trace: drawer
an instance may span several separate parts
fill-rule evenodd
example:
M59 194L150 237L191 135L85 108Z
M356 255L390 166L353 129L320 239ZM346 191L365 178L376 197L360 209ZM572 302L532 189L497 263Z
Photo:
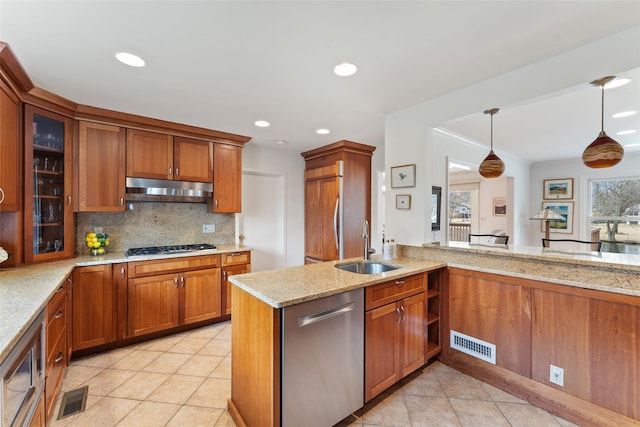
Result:
M47 363L45 389L46 408L48 414L50 414L63 376L66 364L65 344L65 340L60 340L54 351L54 356L50 363Z
M67 315L66 304L62 304L54 314L46 327L46 358L47 362L51 361L55 356L56 349L58 348L59 341L66 341L66 333Z
M207 255L203 256L195 256L156 260L152 261L144 261L130 262L129 265L128 277L131 278L171 273L208 268L220 267L221 260L220 255Z
M222 265L225 266L244 264L250 264L251 260L251 253L248 251L244 251L240 252L227 253L221 254L222 260Z
M365 310L370 310L397 301L406 297L411 296L424 291L426 286L425 283L425 274L422 273L370 286L365 289Z
M46 308L47 323L51 321L51 319L59 309L60 304L64 301L67 291L66 286L67 280L65 279L58 287L55 292L51 297L48 302Z

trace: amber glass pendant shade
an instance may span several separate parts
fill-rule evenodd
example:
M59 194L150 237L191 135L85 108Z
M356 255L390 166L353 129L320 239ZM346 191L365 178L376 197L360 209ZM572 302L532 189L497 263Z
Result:
M502 175L504 171L505 167L504 162L491 150L487 157L484 159L479 168L479 172L483 177L488 178L496 178Z
M616 76L608 76L591 82L592 85L600 87L602 92L601 99L601 130L598 136L584 151L582 155L582 161L587 167L594 168L606 168L614 166L620 162L624 155L624 149L619 143L608 136L604 130L604 88L606 84L614 80Z
M582 160L585 165L591 168L606 168L611 167L619 163L622 159L624 155L624 148L617 142L611 138L602 130L599 135L584 151L582 155Z
M486 110L483 112L486 114L490 114L491 118L491 138L490 136L491 146L490 151L488 155L479 166L479 171L480 175L486 178L496 178L502 175L504 171L505 167L504 162L494 153L493 148L493 125L492 123L493 115L497 113L499 110L497 107L492 109Z

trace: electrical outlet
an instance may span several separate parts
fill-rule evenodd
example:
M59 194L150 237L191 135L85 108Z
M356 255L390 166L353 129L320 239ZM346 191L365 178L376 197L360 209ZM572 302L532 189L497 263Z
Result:
M564 369L553 365L550 365L550 382L556 384L560 386L564 386Z
M101 227L95 227L94 230L95 233L103 233L103 228Z
M203 233L214 233L215 231L215 224L204 224L202 230Z

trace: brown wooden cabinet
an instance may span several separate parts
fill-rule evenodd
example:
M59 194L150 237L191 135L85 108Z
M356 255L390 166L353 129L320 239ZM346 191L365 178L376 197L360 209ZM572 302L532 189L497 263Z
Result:
M25 193L24 208L25 262L43 261L71 257L75 253L74 228L74 221L72 203L72 162L72 135L73 121L67 117L30 105L26 105L24 122L25 156Z
M43 394L40 398L29 423L29 427L46 427L47 424L46 421L45 397Z
M582 425L634 425L640 417L640 339L640 300L633 296L449 267L443 295L448 306L443 317L443 344L442 361L448 365L505 390ZM496 366L452 348L449 344L449 333L451 329L496 345ZM564 382L562 386L550 382L550 365L564 369Z
M222 311L224 315L231 315L231 284L228 279L231 275L242 274L251 272L251 252L247 251L243 251L241 252L226 253L221 255L222 261L222 298L223 306Z
M170 135L133 129L128 129L126 148L127 153L126 166L126 175L132 177L200 182L213 182L213 142L180 137L174 137Z
M166 330L182 325L213 319L221 316L221 286L220 255L178 258L167 260L129 262L128 295L128 336L133 337Z
M444 270L436 270L428 273L427 280L427 332L426 347L425 351L427 360L440 353L441 349L440 331L441 299L440 293Z
M20 101L4 82L0 81L0 201L0 212L14 212L20 210L22 189L21 184L20 169L21 159L21 146L19 136L20 123L21 117L20 111L21 105Z
M242 147L228 144L215 143L213 159L214 163L213 170L213 177L214 191L213 198L209 211L217 213L239 213L242 209Z
M76 150L77 158L74 185L77 189L76 197L77 205L76 210L82 212L125 212L125 165L126 143L126 129L122 127L79 121L79 130L78 145Z
M362 256L363 241L360 237L364 220L371 222L371 158L375 147L344 140L332 144L302 153L305 160L305 263Z
M59 392L60 387L68 361L67 351L68 351L67 341L68 319L69 315L67 299L68 287L69 282L65 279L60 285L48 302L46 308L46 330L45 345L46 349L45 390L45 394L44 398L45 404L46 417L48 420L52 412L56 397Z
M88 266L75 268L73 274L72 307L72 350L77 351L113 342L116 338L116 326L118 305L117 296L117 288L112 283L112 267L109 263L104 265Z
M419 274L404 278L371 286L365 289L365 401L369 401L404 377L422 366L427 360L425 356L426 340L426 306L425 302L426 274Z

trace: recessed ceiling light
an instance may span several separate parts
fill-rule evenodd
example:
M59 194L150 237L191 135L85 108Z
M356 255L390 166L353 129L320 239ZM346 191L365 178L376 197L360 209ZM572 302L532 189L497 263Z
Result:
M627 135L636 133L636 130L623 130L625 131L620 131L615 134L619 135Z
M632 143L630 144L626 144L623 146L627 148L640 146L640 143Z
M610 89L619 87L627 84L630 83L632 79L628 77L617 77L613 79L613 80L606 84L604 86L605 89Z
M271 124L267 121L263 120L259 120L253 123L259 127L269 127L270 125Z
M625 112L616 113L610 116L613 118L620 118L629 117L634 115L637 114L637 111L623 111Z
M287 141L285 140L276 140L276 142L275 140L276 144L282 145L287 144Z
M145 66L145 61L138 56L130 53L124 52L119 52L115 54L116 59L125 64L134 67L141 67Z
M353 64L345 62L340 64L339 64L334 67L334 73L339 76L350 76L354 75L357 71L357 67Z
M316 132L317 133L322 135L329 134L330 132L330 130L322 128L321 129L317 129Z

